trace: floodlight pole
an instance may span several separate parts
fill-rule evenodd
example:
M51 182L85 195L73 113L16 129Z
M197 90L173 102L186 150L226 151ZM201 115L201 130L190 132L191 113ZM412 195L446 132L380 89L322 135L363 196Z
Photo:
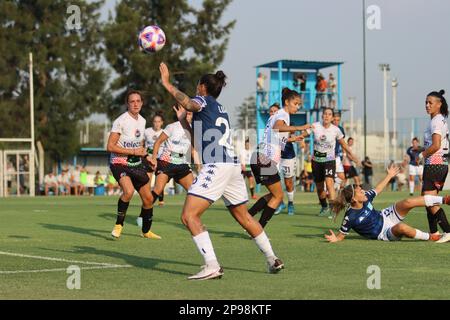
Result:
M397 114L397 92L398 82L396 78L394 78L391 83L392 87L392 96L393 102L392 100L393 112L393 141L392 139L393 144L394 156L394 160L396 160L396 152L398 148L396 148L397 144L397 124L396 126L397 117L396 112Z
M366 52L366 13L366 9L365 0L363 0L363 54L363 107L364 137L364 157L368 156L367 155L367 126L366 105Z
M383 72L383 84L384 82L383 91L383 95L384 99L383 103L384 107L384 153L385 165L389 159L389 149L388 128L387 107L387 87L388 75L388 71L390 71L390 67L389 64L380 64L379 66L380 68Z
M30 84L29 82L30 90L30 120L31 142L31 152L29 162L30 186L30 196L33 197L35 196L35 144L34 121L34 92L33 69L33 55L30 51L29 56L29 78Z

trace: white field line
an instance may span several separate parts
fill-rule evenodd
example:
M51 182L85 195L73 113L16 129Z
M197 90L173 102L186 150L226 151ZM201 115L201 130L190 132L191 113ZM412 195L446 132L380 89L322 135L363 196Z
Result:
M4 255L36 259L63 262L79 264L95 265L92 267L81 267L80 269L86 270L97 269L115 268L132 267L131 265L120 265L116 264L95 262L85 261L72 260L60 258L47 257L43 256L37 256L15 253L0 251L0 255ZM27 270L0 271L0 274L29 273L43 272L66 271L68 268L55 268L53 269Z
M0 269L0 274L10 274L27 273L31 273L50 272L67 271L67 268L56 268L54 269L49 269L29 270L22 270L2 271ZM116 268L120 268L133 267L130 265L109 265L107 266L102 266L84 267L80 267L80 270L88 270L99 269Z

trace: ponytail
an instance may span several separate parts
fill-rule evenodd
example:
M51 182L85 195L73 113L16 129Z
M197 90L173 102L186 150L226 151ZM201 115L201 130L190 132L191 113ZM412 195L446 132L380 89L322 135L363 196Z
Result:
M282 102L284 107L287 103L286 104L286 100L290 100L299 97L297 98L301 98L299 93L297 91L289 89L290 88L285 87L282 91Z
M208 94L212 96L216 99L217 99L221 92L222 88L226 86L226 76L223 71L219 70L214 74L206 74L201 77L199 83L205 85Z
M440 90L439 92L435 91L432 92L427 95L427 97L432 96L438 98L441 102L440 112L443 116L447 118L448 116L449 111L448 110L448 105L446 99L444 98L445 90Z
M334 201L332 211L335 215L335 217L343 210L347 208L351 203L354 195L354 187L353 185L349 185L339 191L338 195Z

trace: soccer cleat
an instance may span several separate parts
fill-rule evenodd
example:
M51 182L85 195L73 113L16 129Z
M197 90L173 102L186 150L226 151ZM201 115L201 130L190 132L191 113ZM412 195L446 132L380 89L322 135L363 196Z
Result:
M279 272L280 270L284 268L284 264L281 260L281 259L276 258L272 264L270 263L268 263L268 269L269 273L270 273L274 274Z
M319 214L317 215L320 217L326 217L330 216L330 212L328 207L322 207Z
M158 235L150 231L146 232L148 233L142 233L142 237L150 239L162 239L161 236Z
M253 194L252 199L257 199L258 198L255 194L254 196Z
M277 215L283 210L287 207L286 206L283 201L278 207L274 213L276 215Z
M202 270L198 273L192 276L188 277L188 280L199 280L216 279L220 279L222 276L224 272L223 273L223 268L219 266L215 267L210 266L206 265L204 265L200 267Z
M288 206L288 215L294 215L295 211L294 205L291 203L289 203Z
M111 233L112 237L116 239L118 239L120 237L123 227L122 225L118 224L117 223L114 227L112 232Z
M450 242L450 233L443 233L439 240L436 241L436 243L443 243Z
M450 205L450 195L445 195L442 200L443 204Z
M441 237L442 236L438 233L432 233L434 234L429 234L429 241L438 241Z

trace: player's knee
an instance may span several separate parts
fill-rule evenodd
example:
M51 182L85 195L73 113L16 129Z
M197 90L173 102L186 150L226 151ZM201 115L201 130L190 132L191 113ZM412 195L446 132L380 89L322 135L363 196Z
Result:
M123 194L122 197L123 201L128 202L131 200L134 192L134 190L123 190Z

